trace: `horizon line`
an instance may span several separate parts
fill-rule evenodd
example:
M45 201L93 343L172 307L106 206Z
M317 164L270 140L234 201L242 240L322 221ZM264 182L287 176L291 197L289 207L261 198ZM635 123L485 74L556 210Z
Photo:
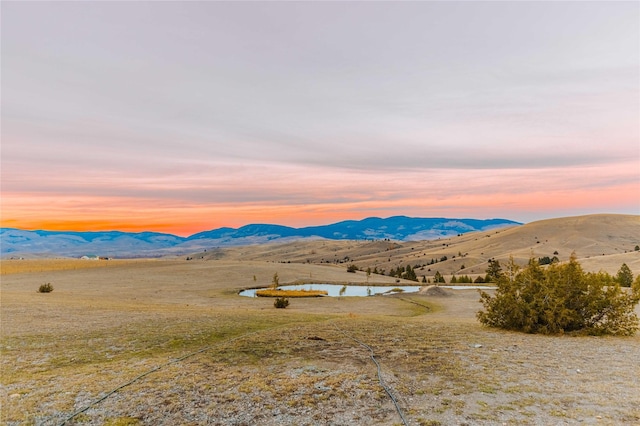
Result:
M187 238L200 233L213 231L222 229L237 230L249 226L259 225L278 226L297 230L308 228L328 226L346 222L360 222L370 219L375 219L386 220L396 218L419 219L469 220L487 221L496 220L508 221L515 224L522 225L528 223L500 217L485 218L463 217L427 216L417 216L394 215L385 217L375 216L370 216L359 219L348 219L316 225L294 226L284 225L277 223L259 222L247 223L238 227L226 226L205 229L185 236L168 232L148 230L136 231L129 231L111 228L99 230L101 229L76 230L65 228L56 229L52 228L24 227L0 226L0 230L12 229L16 230L34 232L77 233L106 233L113 232L129 234L138 234L149 233L176 236L176 237Z

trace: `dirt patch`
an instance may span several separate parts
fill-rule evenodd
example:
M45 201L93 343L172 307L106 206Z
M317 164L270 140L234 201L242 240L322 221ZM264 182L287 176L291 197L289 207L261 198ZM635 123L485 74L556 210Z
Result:
M432 286L426 286L421 288L418 293L424 295L438 297L448 297L452 295L452 293L440 287L435 285L430 285Z

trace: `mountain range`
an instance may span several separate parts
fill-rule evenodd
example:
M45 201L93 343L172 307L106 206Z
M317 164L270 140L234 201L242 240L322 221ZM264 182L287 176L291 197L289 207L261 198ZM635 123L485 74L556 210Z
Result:
M358 240L382 240L405 241L430 240L462 234L475 231L482 231L520 225L521 223L505 219L485 219L415 218L403 216L395 216L387 218L372 217L361 220L350 220L326 225L297 228L270 224L252 224L236 228L225 227L199 233L186 237L163 233L150 232L134 233L115 231L91 232L59 231L36 230L32 231L13 228L0 228L0 254L3 258L27 256L75 256L92 255L117 258L146 257L183 254L205 249L303 239Z

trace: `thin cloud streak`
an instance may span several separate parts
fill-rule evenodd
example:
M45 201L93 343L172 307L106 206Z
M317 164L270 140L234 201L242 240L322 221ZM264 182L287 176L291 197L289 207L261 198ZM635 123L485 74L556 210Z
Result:
M269 164L211 164L189 172L181 170L176 174L166 171L135 176L121 175L117 173L89 172L82 175L69 175L55 170L50 174L45 170L38 176L15 170L2 185L8 192L25 193L42 191L53 193L58 187L64 193L74 193L78 195L115 196L134 198L163 198L196 202L206 202L208 198L222 197L221 201L247 201L256 200L291 201L301 198L304 202L328 200L335 202L363 197L383 200L402 195L430 193L444 196L464 194L519 193L526 187L541 187L548 191L588 189L600 190L625 184L638 183L633 174L637 169L637 163L632 160L611 165L610 170L595 184L587 177L602 172L602 166L533 169L485 170L442 169L422 170L409 169L403 171L379 173L375 171L352 170L348 171L322 168Z

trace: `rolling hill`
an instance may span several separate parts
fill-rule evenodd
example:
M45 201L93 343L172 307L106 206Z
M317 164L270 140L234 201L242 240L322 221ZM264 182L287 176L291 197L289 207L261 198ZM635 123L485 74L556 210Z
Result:
M469 232L495 229L518 225L520 223L504 219L487 219L410 218L403 215L387 218L369 218L358 221L345 221L322 226L295 228L280 225L264 224L252 224L237 228L221 228L203 232L187 237L152 232L130 233L117 231L97 232L31 231L9 228L0 228L1 253L2 257L42 256L80 256L90 254L107 257L148 257L172 254L183 254L212 248L261 244L269 242L305 239L354 240L372 240L385 239L403 241L431 239L461 234Z
M283 263L313 263L344 268L346 264L354 264L361 268L388 272L393 268L409 265L418 267L417 276L432 276L437 271L443 274L483 275L489 259L497 259L505 263L511 256L522 265L531 257L557 257L564 262L574 251L586 271L604 270L614 275L622 263L626 263L635 275L640 274L640 251L634 250L640 243L640 215L600 214L542 220L522 225L506 220L488 220L391 217L386 219L371 218L360 221L346 221L324 226L301 228L259 224L249 225L237 229L222 228L185 237L156 233L27 231L5 228L1 230L3 258L26 256L30 257L79 256L89 254L119 258L136 257L184 256L196 260L211 260L218 259Z
M437 271L443 274L484 274L489 259L497 259L505 263L511 255L518 263L523 264L531 257L557 256L561 261L568 260L573 251L585 269L591 271L604 270L614 275L622 263L626 263L636 275L640 273L640 251L634 250L640 243L640 216L603 214L552 219L533 222L524 225L488 231L470 232L449 237L429 240L400 242L394 241L295 241L284 244L274 244L220 249L192 255L196 259L230 259L259 260L289 263L354 264L363 269L368 268L387 271L408 264L419 267L418 275L431 276Z

